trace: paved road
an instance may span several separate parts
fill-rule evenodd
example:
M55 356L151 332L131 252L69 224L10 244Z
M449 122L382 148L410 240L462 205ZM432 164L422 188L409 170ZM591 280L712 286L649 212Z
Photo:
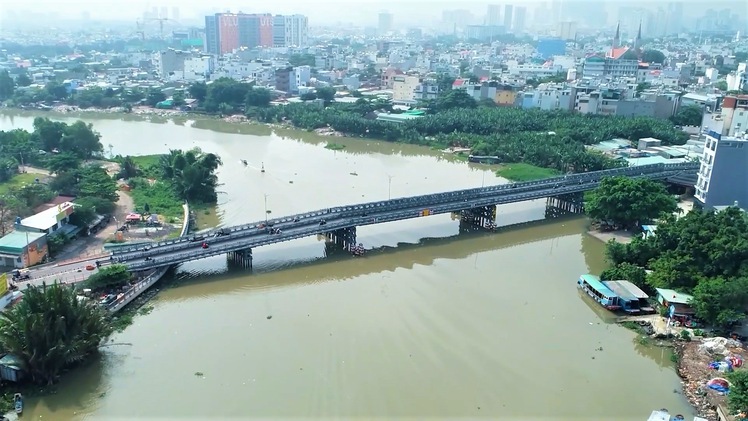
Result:
M90 271L85 269L88 264L94 264L95 259L91 259L83 262L61 266L54 264L44 266L30 269L31 279L26 281L16 282L20 288L25 288L27 284L36 285L42 285L42 283L51 284L55 281L68 284L81 282L85 280L90 276L98 271L97 269Z

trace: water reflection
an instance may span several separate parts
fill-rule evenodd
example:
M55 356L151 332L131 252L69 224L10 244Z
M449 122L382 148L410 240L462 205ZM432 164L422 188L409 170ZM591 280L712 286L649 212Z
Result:
M348 279L374 273L394 272L398 269L412 269L416 266L431 266L437 259L460 260L486 251L499 250L578 234L580 225L585 222L585 218L577 218L561 224L555 221L540 221L517 226L502 228L495 232L476 231L461 233L450 237L434 238L423 238L416 244L400 243L395 247L385 246L367 252L365 257L357 258L344 254L327 258L300 258L287 260L283 263L284 267L279 268L271 264L258 265L251 273L257 275L270 272L278 272L276 277L255 277L251 286L263 289L269 287L284 288L293 285L318 282L322 280ZM225 270L204 271L196 267L182 265L186 270L180 269L175 276L175 280L184 283L214 281L235 279L239 276L250 276L246 269L233 268L227 265ZM299 255L293 251L293 247L286 247L283 252L288 256ZM334 270L318 270L324 266L329 267L334 264ZM549 253L552 253L554 243L550 243ZM319 277L310 277L309 273L317 273ZM307 276L297 276L302 273ZM205 268L204 264L198 266Z
M58 387L55 394L45 395L43 399L27 399L24 415L33 417L34 414L39 413L52 414L57 419L67 419L65 415L72 411L89 411L96 406L96 402L107 392L108 382L104 374L107 365L121 364L122 360L116 358L112 359L114 346L102 348L102 355L98 355L85 363L62 376L59 385L75 384L75 388L67 387Z

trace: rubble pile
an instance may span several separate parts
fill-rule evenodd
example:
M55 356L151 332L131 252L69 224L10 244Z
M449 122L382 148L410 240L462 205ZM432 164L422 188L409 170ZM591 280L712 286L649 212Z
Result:
M675 344L675 350L680 359L677 370L678 374L682 379L683 391L688 400L701 416L711 421L718 421L715 406L726 401L724 394L708 387L707 383L712 379L724 377L726 374L722 371L713 368L713 361L731 361L738 360L742 361L747 353L740 342L735 340L717 337L718 338L708 338L701 341L679 342Z

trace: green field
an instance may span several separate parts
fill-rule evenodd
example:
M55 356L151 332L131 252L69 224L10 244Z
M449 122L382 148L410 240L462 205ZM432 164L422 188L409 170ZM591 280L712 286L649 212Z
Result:
M11 189L19 188L26 184L32 184L36 178L42 179L46 176L39 174L26 173L18 174L8 181L0 184L0 195L8 193Z
M131 156L132 160L136 165L139 169L145 169L153 165L157 165L162 155L153 155Z
M183 216L183 202L177 195L169 184L164 182L158 181L152 184L141 181L129 193L133 200L137 211L144 212L144 207L147 202L151 213L159 214L165 216L167 220L174 219L181 219Z
M510 164L504 164L501 168L496 171L496 175L517 182L531 181L553 177L558 175L561 173L554 169L543 168L528 164L522 163L514 163Z

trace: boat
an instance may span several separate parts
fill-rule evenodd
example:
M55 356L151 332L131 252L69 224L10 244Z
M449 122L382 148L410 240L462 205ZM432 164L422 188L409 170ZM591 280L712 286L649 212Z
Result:
M242 160L240 161L244 164L243 165L247 166L248 165L248 161L246 160Z
M22 394L20 393L15 393L14 398L14 402L15 412L20 415L23 411L23 406L24 406Z
M630 315L637 315L641 313L640 303L639 298L629 291L622 283L622 281L609 280L601 282L619 297L619 302L623 311Z
M589 274L584 274L578 280L578 286L603 307L611 311L615 311L621 309L620 298L604 284L600 280L597 276Z

